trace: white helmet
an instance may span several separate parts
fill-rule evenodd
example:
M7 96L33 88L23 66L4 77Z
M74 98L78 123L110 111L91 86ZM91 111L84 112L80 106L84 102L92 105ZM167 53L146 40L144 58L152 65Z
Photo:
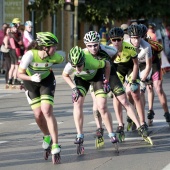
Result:
M86 43L95 42L100 42L100 36L98 32L94 31L90 31L86 33L84 37L84 41L85 45Z
M25 26L31 26L32 28L33 25L31 21L26 21L25 24Z

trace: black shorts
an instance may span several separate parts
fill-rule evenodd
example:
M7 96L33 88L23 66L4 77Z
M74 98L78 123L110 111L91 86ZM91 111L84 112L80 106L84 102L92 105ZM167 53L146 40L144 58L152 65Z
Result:
M24 85L24 86L29 92L29 96L31 100L35 99L36 98L41 98L42 95L50 96L48 98L49 101L51 96L53 98L54 96L56 84L55 78L53 72L51 71L50 75L44 79L39 83L34 82L30 81L25 81L25 80L23 81Z
M84 97L85 96L86 96L87 93L89 89L90 85L92 85L95 95L96 97L96 95L100 95L104 97L106 97L106 94L103 89L103 69L98 69L97 73L96 74L93 79L89 80L85 80L80 77L75 76L74 79L76 86L80 91Z

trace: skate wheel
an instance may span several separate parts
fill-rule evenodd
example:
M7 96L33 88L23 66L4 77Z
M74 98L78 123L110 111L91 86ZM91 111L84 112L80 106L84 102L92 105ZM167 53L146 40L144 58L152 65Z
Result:
M148 119L148 126L152 126L153 124L153 120L152 119Z
M102 137L96 137L95 141L95 145L96 149L100 149L100 148L104 147L104 138Z
M52 160L53 164L59 164L60 162L61 157L60 159L60 153L59 153L57 154L52 155Z
M77 154L79 155L84 154L84 146L81 144L77 144Z
M114 145L117 155L119 155L119 147L118 143L114 143Z
M128 123L127 127L127 131L130 131L132 126L132 123Z
M151 138L148 136L149 137L144 137L144 141L145 141L151 145L153 146L153 142Z
M50 156L51 151L44 151L44 159L47 160L48 160L49 154Z

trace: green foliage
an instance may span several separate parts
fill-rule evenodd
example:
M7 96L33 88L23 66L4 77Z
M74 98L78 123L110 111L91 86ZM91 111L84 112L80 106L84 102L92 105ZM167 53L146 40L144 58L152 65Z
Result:
M36 22L42 21L45 17L46 18L47 15L56 13L62 6L64 4L64 0L47 0L49 1L45 0L35 0L35 3L27 6L27 9L31 11L34 10L36 13Z
M143 18L147 19L151 18L155 18L159 17L164 18L168 16L170 16L170 0L164 0L159 1L151 0L109 0L100 1L98 0L94 0L89 3L87 3L79 5L79 20L83 21L87 21L87 22L99 25L101 23L105 23L109 21L115 20L120 21L126 21L130 19L138 19Z

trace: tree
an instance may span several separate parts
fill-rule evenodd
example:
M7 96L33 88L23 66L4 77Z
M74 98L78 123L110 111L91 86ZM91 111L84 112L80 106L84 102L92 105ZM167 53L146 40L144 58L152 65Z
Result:
M36 16L36 22L42 21L45 17L46 19L46 16L50 14L51 15L55 13L61 8L64 3L64 0L48 0L50 1L44 0L35 0L35 2L27 6L27 9L31 11L33 10L36 11L37 15Z
M99 25L102 23L106 23L109 21L113 20L122 21L126 21L130 19L138 19L143 18L147 19L152 18L161 18L166 19L167 16L170 16L170 0L159 1L151 0L144 0L146 1L140 0L106 0L102 1L96 0L92 0L94 1L90 1L90 3L80 4L79 9L79 20L83 21L87 21L87 22Z

